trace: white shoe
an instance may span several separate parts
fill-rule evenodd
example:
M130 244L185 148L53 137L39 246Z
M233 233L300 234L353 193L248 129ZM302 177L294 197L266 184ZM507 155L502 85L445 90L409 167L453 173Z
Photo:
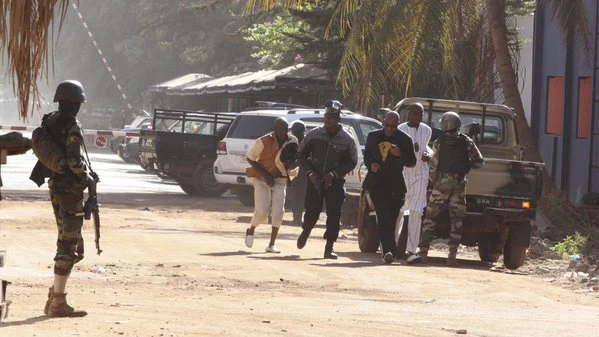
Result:
M249 234L249 227L246 231L245 241L245 245L249 248L252 248L253 244L253 242L254 236Z
M270 253L281 253L280 248L279 250L276 246L272 245L274 246L268 246L265 248L265 252Z
M407 259L406 260L407 264L413 264L420 263L421 261L421 257L419 255L411 253Z

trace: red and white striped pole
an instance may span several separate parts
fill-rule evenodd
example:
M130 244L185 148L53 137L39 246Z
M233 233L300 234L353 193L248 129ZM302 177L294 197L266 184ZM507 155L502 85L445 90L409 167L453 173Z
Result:
M73 2L72 5L78 16L83 26L86 30L90 39L95 47L105 66L107 70L111 76L129 109L133 109L131 105L128 101L127 97L123 89L117 80L117 79L107 61L107 60L99 46L87 24L83 18L75 2Z

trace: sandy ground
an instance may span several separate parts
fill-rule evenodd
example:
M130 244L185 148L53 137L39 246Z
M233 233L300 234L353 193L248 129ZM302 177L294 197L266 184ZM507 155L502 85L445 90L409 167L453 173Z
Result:
M90 312L85 318L49 319L42 314L47 290L52 281L52 263L56 233L49 203L41 200L5 200L0 203L0 250L7 250L7 264L0 271L0 276L12 281L8 296L13 301L9 317L0 326L0 336L268 336L454 336L457 332L473 336L592 336L599 331L599 293L577 291L559 286L552 279L518 273L490 272L490 266L477 261L475 254L467 250L460 255L461 268L444 268L444 252L433 252L437 257L428 266L407 266L401 261L389 266L381 264L379 255L358 253L355 230L344 230L336 246L340 257L338 261L323 260L323 226L317 226L303 251L294 246L301 228L287 225L281 229L278 243L282 254L264 254L270 230L267 226L258 228L254 246L251 250L244 246L244 229L248 226L252 209L242 206L233 198L205 199L174 195L160 199L139 195L117 195L103 201L102 255L95 255L91 222L85 222L86 258L77 265L68 286L70 304ZM540 268L530 264L522 268L527 271Z

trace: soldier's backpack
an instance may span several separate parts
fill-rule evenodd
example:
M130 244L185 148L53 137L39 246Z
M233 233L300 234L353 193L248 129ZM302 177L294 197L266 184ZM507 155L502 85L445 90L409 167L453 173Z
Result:
M65 173L67 167L66 154L64 150L60 147L53 137L47 124L47 115L45 115L42 120L42 125L34 130L32 134L32 150L40 162L54 173L61 174Z

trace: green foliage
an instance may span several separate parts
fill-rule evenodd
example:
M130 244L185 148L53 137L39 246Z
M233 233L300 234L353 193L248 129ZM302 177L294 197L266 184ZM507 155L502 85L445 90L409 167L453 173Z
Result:
M506 16L528 15L532 15L535 10L536 0L506 0Z
M585 251L589 240L589 236L581 235L578 231L573 235L569 235L554 247L553 246L552 250L566 258L575 255L582 255Z
M280 68L288 66L294 63L294 59L301 47L299 41L293 37L307 28L305 23L293 17L289 16L283 17L279 15L271 21L259 24L255 24L244 30L244 40L250 43L254 52L251 55L263 66L269 68Z

